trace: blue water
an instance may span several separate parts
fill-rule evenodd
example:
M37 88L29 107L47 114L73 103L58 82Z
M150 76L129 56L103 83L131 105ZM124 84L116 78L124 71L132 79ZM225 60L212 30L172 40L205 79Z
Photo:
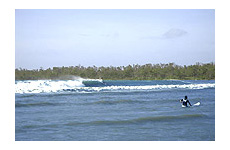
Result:
M83 81L83 86L73 87L72 82L67 81L62 84L62 88L57 90L56 84L60 85L60 81L16 81L15 84L17 88L15 95L15 140L18 141L111 141L215 141L215 81L198 81L188 80L184 81L176 80L150 81L116 81L106 80L102 82L92 81ZM179 100L183 98L186 94L192 104L200 102L200 106L182 108ZM28 87L28 85L38 85L34 82L39 82L38 86Z

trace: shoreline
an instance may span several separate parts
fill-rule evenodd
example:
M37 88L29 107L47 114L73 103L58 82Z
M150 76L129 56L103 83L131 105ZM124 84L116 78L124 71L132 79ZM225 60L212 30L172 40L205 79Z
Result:
M115 80L211 80L215 79L215 63L210 63L204 64L198 63L195 65L183 66L177 65L173 63L167 64L154 64L136 65L132 65L116 67L111 66L109 67L95 67L97 66L89 67L80 66L60 67L55 67L44 70L43 68L35 70L19 69L15 69L15 80L27 80L50 79L68 79L85 78L92 79Z
M205 80L209 81L214 80L215 82L215 79L152 79L153 80L149 79L144 80L140 79L100 79L103 81L165 81L163 80L168 81L182 81L195 80L199 81L200 80L200 81ZM27 79L23 80L14 80L17 81L28 81L43 80L49 80L56 81L54 80L58 81L62 81L73 80L77 80L75 79L65 79L67 80L63 79ZM92 79L95 80L100 80L95 78L96 79ZM86 79L88 78L84 78L82 79Z

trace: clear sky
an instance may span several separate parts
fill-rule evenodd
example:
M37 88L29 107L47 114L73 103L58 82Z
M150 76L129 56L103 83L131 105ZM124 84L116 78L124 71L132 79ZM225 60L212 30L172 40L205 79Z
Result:
M125 66L131 64L142 64L152 63L152 64L173 62L179 65L189 65L198 62L204 63L215 62L215 9L194 9L190 10L176 9L154 9L133 9L129 10L109 9L100 10L98 9L92 10L86 9L64 10L36 10L30 9L26 10L20 9L16 9L15 14L15 68L35 69L53 67L84 65L82 66Z

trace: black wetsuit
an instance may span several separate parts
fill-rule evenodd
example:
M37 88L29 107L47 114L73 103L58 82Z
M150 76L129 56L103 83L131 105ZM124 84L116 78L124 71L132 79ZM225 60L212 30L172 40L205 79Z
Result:
M189 100L185 99L187 100L183 99L182 104L183 106L188 107L187 103L189 103L190 107L191 106L191 102L190 104Z

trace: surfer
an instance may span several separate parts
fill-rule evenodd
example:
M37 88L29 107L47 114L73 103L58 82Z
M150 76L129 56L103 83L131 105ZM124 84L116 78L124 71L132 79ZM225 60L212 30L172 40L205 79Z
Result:
M189 103L190 106L192 106L190 102L189 101L187 96L185 96L185 98L180 100L181 104L182 102L182 107L188 107L187 103Z

